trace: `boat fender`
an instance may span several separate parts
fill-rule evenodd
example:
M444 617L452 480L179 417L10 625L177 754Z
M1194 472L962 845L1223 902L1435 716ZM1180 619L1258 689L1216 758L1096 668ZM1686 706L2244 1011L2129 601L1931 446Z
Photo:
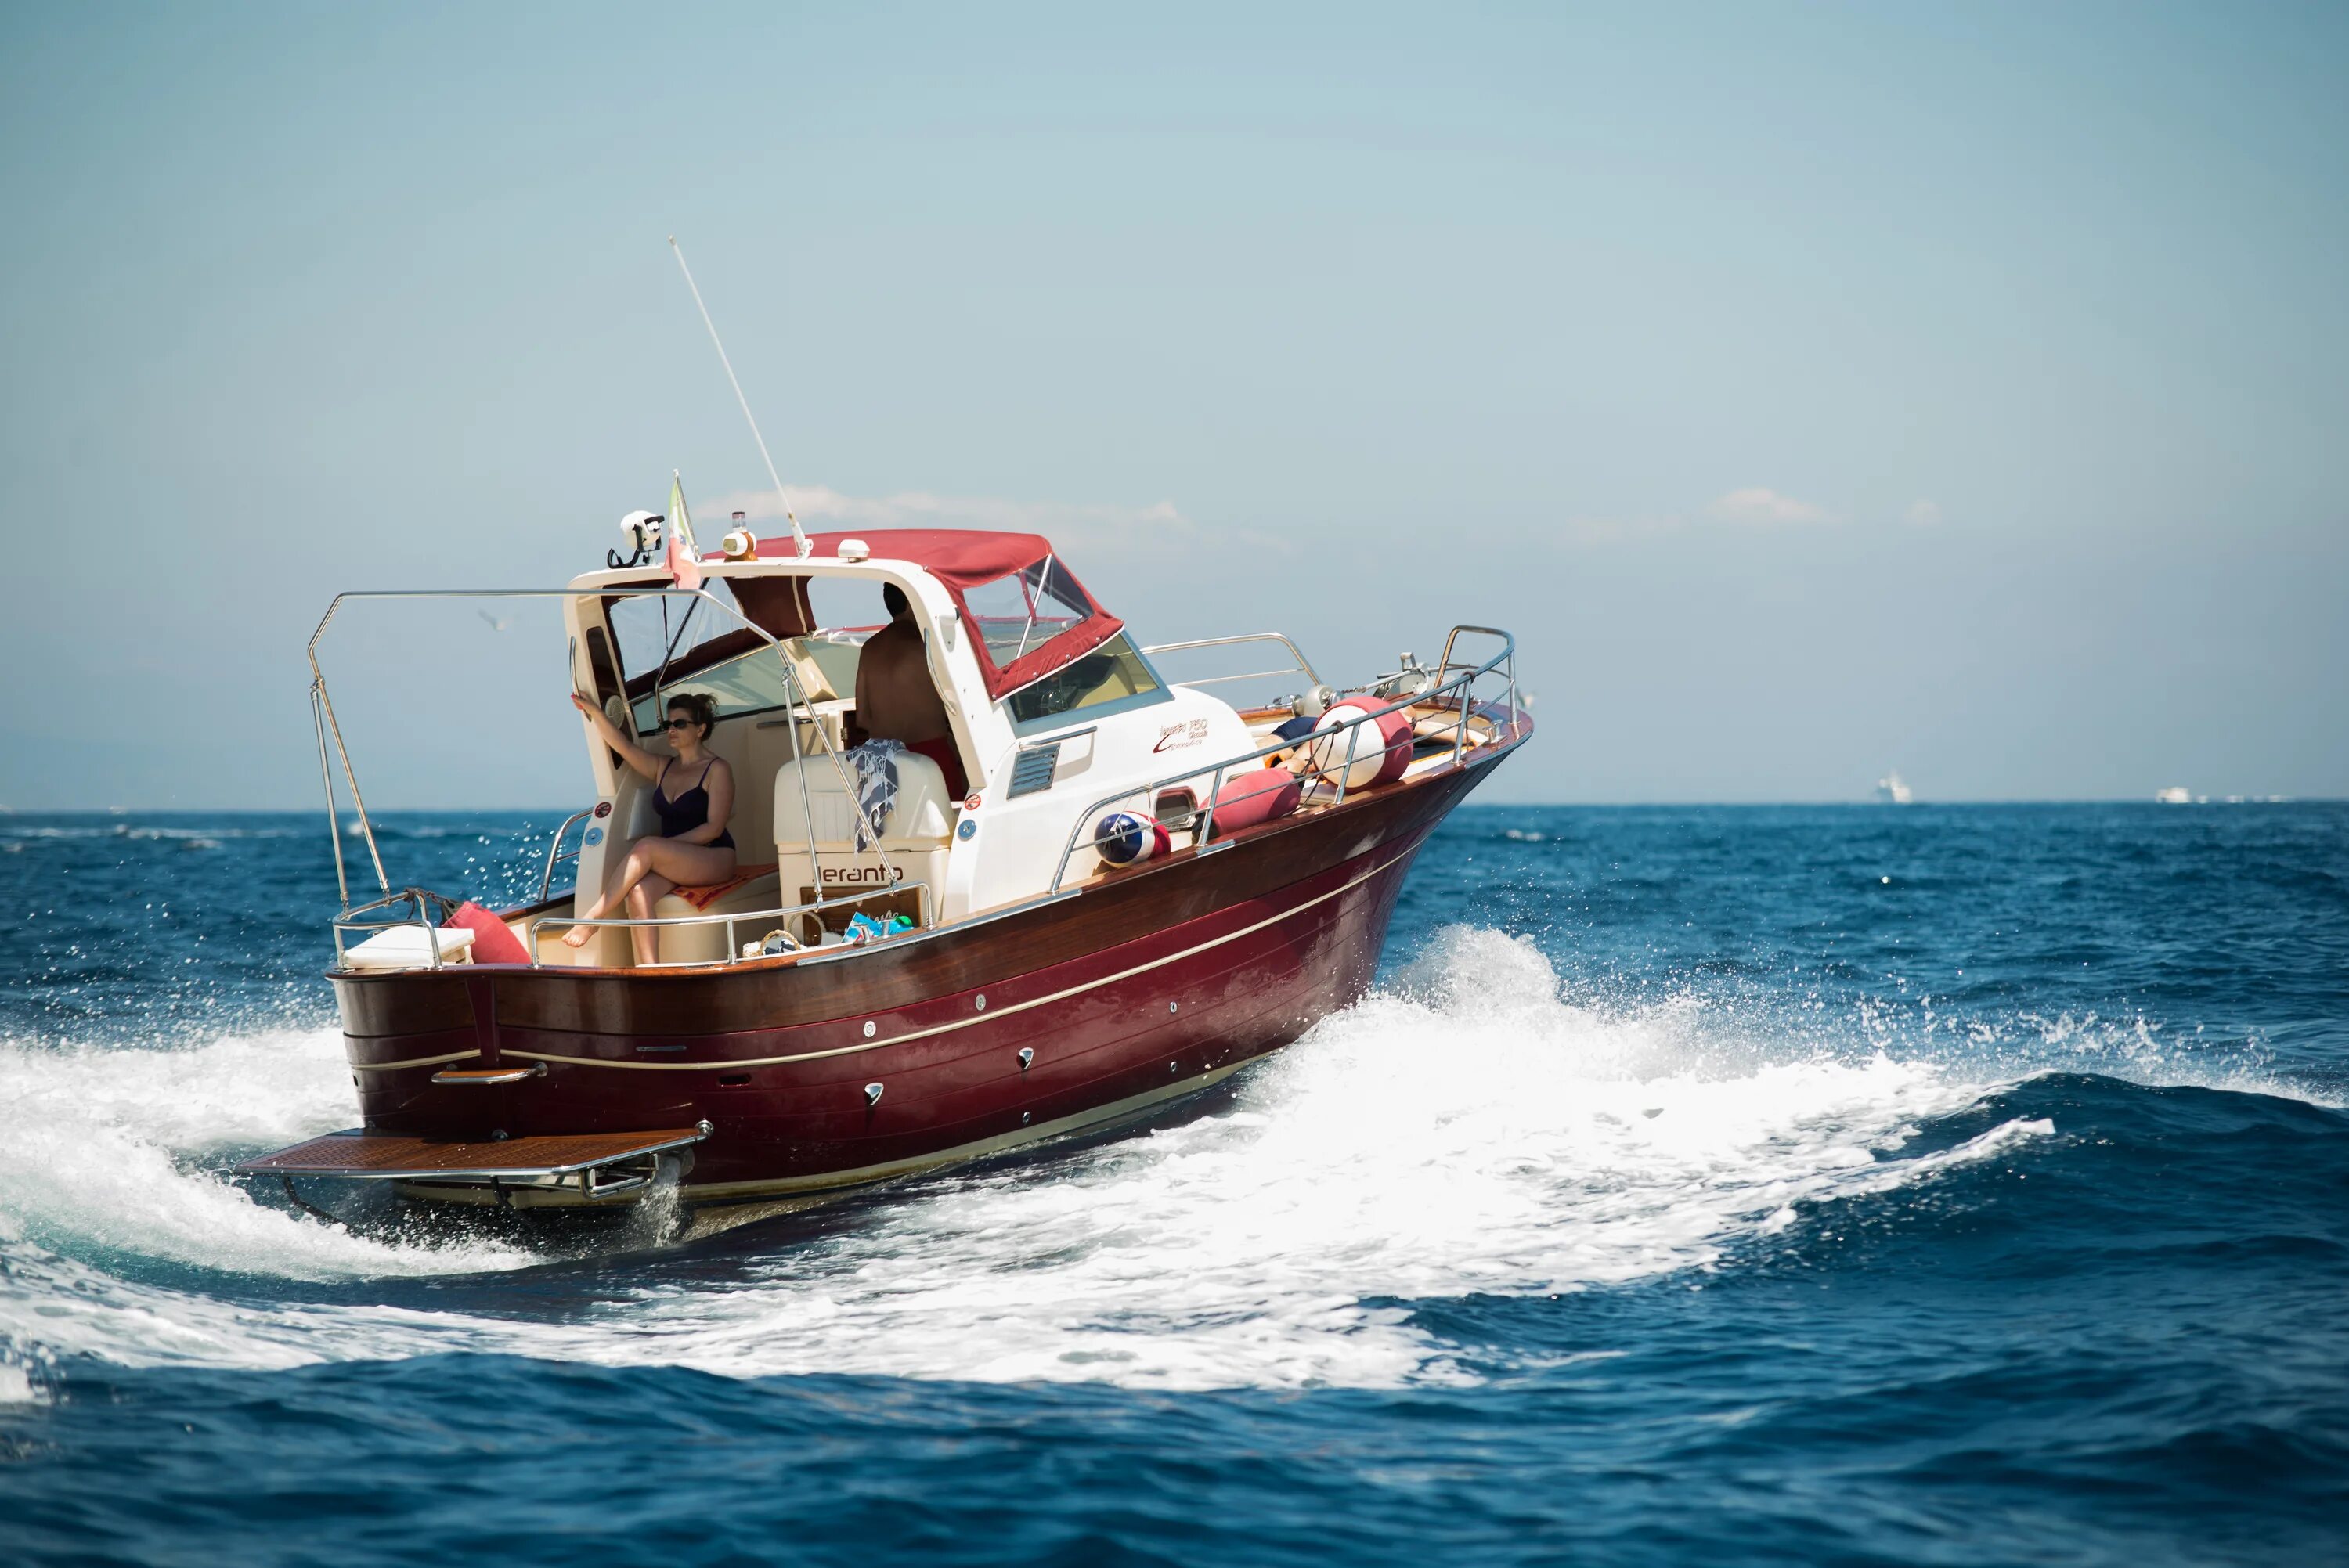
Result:
M1301 784L1283 768L1270 767L1241 773L1226 780L1216 796L1213 825L1217 835L1287 816L1296 811L1301 799Z
M1334 781L1341 772L1348 789L1400 778L1410 763L1412 754L1411 722L1404 711L1390 712L1347 733L1339 727L1379 711L1385 704L1359 696L1332 705L1322 716L1305 750L1314 771Z
M1155 820L1126 811L1111 811L1101 819L1094 829L1093 844L1105 869L1124 869L1167 853L1172 842L1166 829Z

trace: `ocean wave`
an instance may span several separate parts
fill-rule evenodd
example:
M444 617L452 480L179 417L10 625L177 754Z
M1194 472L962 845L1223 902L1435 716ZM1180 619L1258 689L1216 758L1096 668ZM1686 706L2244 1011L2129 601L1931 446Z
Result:
M554 824L525 821L483 824L471 822L423 823L375 820L364 826L355 818L346 819L343 830L347 840L362 840L370 830L378 842L474 840L485 844L542 839Z
M508 1266L529 1256L505 1248L393 1246L286 1210L262 1204L219 1171L238 1154L346 1126L355 1119L351 1085L336 1030L289 1030L230 1036L194 1048L64 1048L21 1041L0 1042L0 1211L16 1236L94 1254L295 1280L326 1280Z
M298 836L298 830L283 825L239 827L215 822L198 828L119 821L99 824L0 824L0 846L19 852L29 844L111 840L178 843L205 848L219 848L224 841L273 840Z
M1457 1296L1558 1294L1732 1265L1741 1243L1783 1233L1810 1209L1924 1184L2060 1137L2048 1116L2013 1115L1943 1148L1918 1130L1981 1105L2036 1073L2078 1068L2092 1040L2123 1071L2180 1067L2175 1055L2135 1049L2137 1031L2020 1018L1989 1043L1934 1031L1906 1041L1881 1018L1807 1025L1690 995L1616 1006L1570 995L1532 940L1452 927L1382 990L1241 1078L1222 1102L1140 1136L908 1184L865 1201L838 1222L740 1233L689 1272L599 1275L562 1325L503 1316L493 1293L469 1286L472 1311L399 1305L403 1277L492 1274L549 1261L513 1244L360 1234L270 1204L216 1172L236 1153L348 1124L351 1089L334 1031L258 1032L182 1051L0 1046L1 1339L50 1353L260 1366L472 1349L620 1365L676 1364L736 1377L827 1370L987 1380L1095 1380L1159 1387L1365 1386L1456 1381L1478 1375L1405 1305ZM258 1304L209 1279L223 1274L304 1282L383 1281L370 1300Z

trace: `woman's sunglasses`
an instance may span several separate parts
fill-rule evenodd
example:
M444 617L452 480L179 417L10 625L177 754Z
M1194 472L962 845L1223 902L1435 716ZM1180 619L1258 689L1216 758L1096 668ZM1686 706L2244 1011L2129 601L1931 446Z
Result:
M698 727L698 722L688 717L670 717L665 722L663 727L667 729Z

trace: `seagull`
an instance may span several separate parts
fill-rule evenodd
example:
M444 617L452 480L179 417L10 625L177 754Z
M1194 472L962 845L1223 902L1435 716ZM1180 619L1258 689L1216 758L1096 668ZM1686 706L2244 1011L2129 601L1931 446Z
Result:
M495 632L503 633L512 623L512 616L499 618L492 617L487 611L476 611L481 618Z

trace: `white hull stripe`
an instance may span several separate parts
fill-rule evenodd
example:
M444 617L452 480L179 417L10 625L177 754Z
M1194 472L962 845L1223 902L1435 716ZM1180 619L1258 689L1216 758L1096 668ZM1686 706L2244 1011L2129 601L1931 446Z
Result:
M448 1054L386 1062L354 1062L350 1064L353 1071L378 1072L428 1066L436 1066L456 1061L479 1058L479 1050L468 1050Z
M1119 972L1029 1000L991 1009L988 1012L888 1037L826 1049L756 1058L669 1062L623 1061L511 1049L501 1050L502 1057L626 1070L668 1071L724 1071L785 1064L871 1051L978 1026L1103 987L1191 957L1285 921L1363 884L1416 851L1406 851L1365 872L1342 885L1261 921L1160 958Z

